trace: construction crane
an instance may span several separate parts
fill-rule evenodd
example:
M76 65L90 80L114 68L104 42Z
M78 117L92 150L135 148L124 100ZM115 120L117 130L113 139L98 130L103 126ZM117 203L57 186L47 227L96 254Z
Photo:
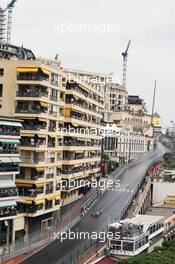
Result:
M17 2L17 0L11 0L11 1L7 6L5 9L5 11L8 11L7 27L6 36L6 43L9 44L10 44L11 38L12 22L12 17L13 9L15 5L15 2Z
M131 42L131 40L129 40L127 47L125 52L122 53L123 59L123 84L122 82L123 86L126 86L126 81L127 67L128 52Z

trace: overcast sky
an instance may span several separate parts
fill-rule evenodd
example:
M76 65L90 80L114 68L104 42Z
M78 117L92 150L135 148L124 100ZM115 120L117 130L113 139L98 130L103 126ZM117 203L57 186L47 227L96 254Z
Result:
M12 42L32 49L37 56L53 58L58 52L64 67L85 70L108 73L113 71L116 76L121 76L122 72L122 58L121 54L125 49L129 38L132 42L129 52L127 82L127 87L130 94L137 94L144 98L151 109L154 80L157 79L158 83L158 87L156 105L156 109L164 119L164 125L168 124L170 120L175 120L174 108L175 96L174 86L175 80L175 1L173 0L108 0L66 0L62 1L58 0L18 0L13 15L13 27ZM77 25L88 24L90 29L95 25L99 28L98 32L87 30L76 32L59 32L60 25L71 23ZM104 33L100 31L102 24L109 25L119 25L117 30L110 31ZM0 0L1 4L7 3L7 0Z

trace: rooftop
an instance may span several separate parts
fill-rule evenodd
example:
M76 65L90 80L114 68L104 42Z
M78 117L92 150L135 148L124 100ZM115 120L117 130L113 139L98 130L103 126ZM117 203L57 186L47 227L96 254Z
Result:
M161 207L151 207L150 210L146 211L146 214L149 215L153 215L162 216L166 219L172 216L174 211L175 211L175 209L171 208L163 207L163 206Z
M158 216L154 214L155 215L136 215L135 217L122 220L123 221L119 221L110 225L110 227L117 229L120 229L120 233L121 233L123 238L127 238L128 236L134 238L135 238L146 232L147 232L148 229L150 225L164 219L164 218L162 215Z

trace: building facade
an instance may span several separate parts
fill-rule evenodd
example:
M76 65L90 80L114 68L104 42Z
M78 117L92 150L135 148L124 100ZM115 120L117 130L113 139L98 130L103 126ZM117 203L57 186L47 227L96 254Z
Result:
M16 201L18 197L18 193L17 188L15 183L15 179L19 176L19 169L20 155L18 146L20 142L20 134L21 124L19 120L12 118L0 117L0 246L8 245L14 242L15 238L15 220L17 216L17 205Z
M77 201L81 199L92 187L86 182L87 186L82 186L80 180L85 179L90 181L98 176L99 172L99 165L101 157L101 138L98 133L102 119L102 111L104 108L104 95L100 89L100 87L94 86L78 79L72 79L68 76L68 72L61 72L59 62L42 59L36 59L32 52L26 49L14 48L14 55L10 54L9 47L6 48L2 47L3 53L0 69L0 83L1 87L0 102L0 114L4 116L14 116L22 121L20 152L21 154L20 173L16 178L16 184L18 188L19 196L17 203L19 212L17 224L19 229L17 237L22 236L25 230L26 235L37 230L44 230L48 228L60 218L60 207L65 208L73 205ZM70 181L74 182L73 187Z
M109 230L114 234L113 238L108 240L111 255L115 256L115 257L123 259L135 256L145 252L146 253L150 253L156 247L161 246L163 241L164 221L164 217L159 216L145 215L137 215L133 218L127 219L115 223L110 225Z

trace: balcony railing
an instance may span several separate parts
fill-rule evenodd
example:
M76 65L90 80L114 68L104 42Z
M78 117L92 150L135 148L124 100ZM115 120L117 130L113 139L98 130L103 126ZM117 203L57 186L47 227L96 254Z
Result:
M36 180L44 178L44 173L39 174L41 173L39 173L37 174L31 175L31 179L34 180Z
M87 92L85 92L77 86L71 86L73 87L67 86L66 89L71 90L73 90L79 93L85 97L87 97L94 100L95 101L101 104L103 104L103 100L99 99L98 98L96 95L92 95Z
M75 102L73 102L69 100L68 101L67 99L66 104L72 104L73 106L77 106L82 108L86 110L88 110L92 112L100 114L101 113L98 109L97 111L95 107L89 107L86 105L80 104L74 101Z
M27 108L16 108L16 112L15 110L16 113L29 114L46 114L49 112L47 110L41 109L35 109L29 108L31 109Z
M2 164L1 162L0 167L0 172L18 172L19 170L19 166L17 164L11 163L4 163Z
M28 205L18 204L18 213L29 213L33 214L38 212L36 211L42 210L44 206L43 204L35 205Z
M30 124L23 123L23 130L27 130L38 131L43 129L43 130L47 128L48 127L44 124L38 123L28 123Z
M49 78L42 76L35 74L37 75L28 75L24 74L20 74L17 76L17 80L28 81L47 81L48 83L49 79Z
M85 116L79 116L72 113L71 112L70 118L76 119L84 122L91 123L93 124L100 125L100 122L96 122L95 120L85 118Z
M0 146L0 154L19 154L19 150L15 148L8 148L4 149L3 146Z
M17 91L16 96L19 97L41 97L48 98L48 92L36 91L38 90L34 91L30 91L30 90L28 91Z
M18 196L18 192L16 188L12 187L13 188L1 188L0 191L0 198L5 197L14 197Z
M65 167L62 171L63 176L65 174L69 174L67 175L81 172L85 173L87 171L92 170L99 169L99 167L93 166L88 166L84 168L80 167L75 168L71 169L67 168L66 170Z
M53 101L57 102L58 101L58 97L56 96L50 95L50 100Z
M93 154L95 155L85 156L87 157L83 156L67 156L63 157L63 160L79 160L84 159L99 158L100 156L101 155L97 155Z
M19 192L19 196L33 197L37 197L37 195L45 193L44 192L44 188L30 189L19 188L18 190Z
M6 127L0 126L0 135L9 135L16 136L20 136L20 130L19 129L15 129L14 127L14 129L9 127L9 128L5 126Z
M21 141L21 146L30 147L39 147L43 146L42 147L46 146L46 141L44 140L39 139L35 140L32 138L26 139L26 140L22 138Z
M64 145L67 146L79 146L92 147L96 147L94 146L99 147L102 145L99 143L100 144L88 142L87 143L83 141L69 141L65 140Z
M0 208L0 218L13 216L17 215L17 207L15 206L11 207L8 207Z

